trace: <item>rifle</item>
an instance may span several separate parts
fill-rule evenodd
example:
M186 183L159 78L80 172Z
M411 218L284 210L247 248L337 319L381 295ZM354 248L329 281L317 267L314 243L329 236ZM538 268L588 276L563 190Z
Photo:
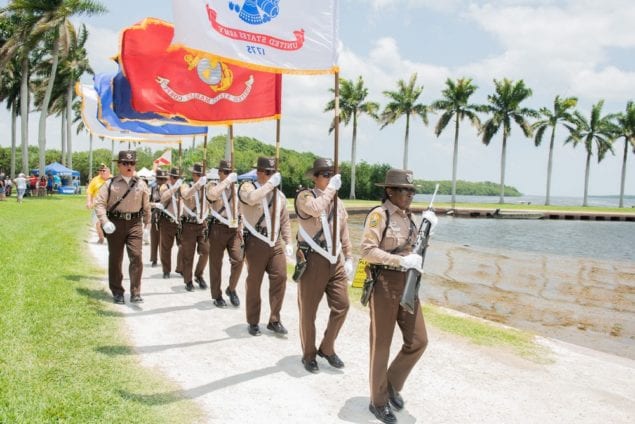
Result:
M406 281L403 294L400 300L400 304L408 313L415 314L415 304L419 289L421 274L417 269L408 269L406 273ZM416 240L413 249L413 253L421 255L422 259L421 269L423 266L432 224L429 220L423 218L420 224ZM434 211L432 206L440 184L436 184L435 190L427 210Z

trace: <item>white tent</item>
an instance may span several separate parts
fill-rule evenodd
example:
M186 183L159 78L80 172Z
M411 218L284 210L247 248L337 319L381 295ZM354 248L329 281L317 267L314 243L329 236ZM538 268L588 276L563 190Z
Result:
M145 167L144 167L139 170L137 170L136 175L139 177L150 179L154 178L155 174L150 170Z

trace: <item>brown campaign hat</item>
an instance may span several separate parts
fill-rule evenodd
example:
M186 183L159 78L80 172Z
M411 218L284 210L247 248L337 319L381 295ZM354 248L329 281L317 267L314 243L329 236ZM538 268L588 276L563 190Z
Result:
M203 172L203 168L202 164L201 164L195 163L197 164L193 164L193 167L189 170L193 173L191 174L196 174L201 175Z
M157 169L156 172L156 179L166 179L168 178L167 171L161 169Z
M394 168L388 170L386 174L384 183L377 183L374 185L381 187L411 188L414 189L414 180L412 171L408 170L394 169Z
M176 178L180 178L181 177L180 170L177 168L171 168L168 174L168 175Z
M258 157L257 162L255 166L255 168L265 170L269 170L274 171L275 169L275 158L271 157Z
M123 150L118 153L118 157L117 159L113 159L113 162L131 162L135 163L137 162L136 155L136 151L130 150Z
M218 170L224 170L233 171L233 169L230 162L226 160L220 160L218 167Z
M320 172L329 172L332 174L334 171L334 166L333 161L329 158L317 158L314 162L312 167L305 173L305 177L309 178Z

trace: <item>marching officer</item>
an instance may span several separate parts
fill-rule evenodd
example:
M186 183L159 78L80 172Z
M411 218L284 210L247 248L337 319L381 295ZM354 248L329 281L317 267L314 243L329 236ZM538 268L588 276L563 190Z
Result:
M150 199L152 218L151 217L150 240L150 258L151 266L153 267L157 266L158 250L160 238L159 224L161 212L160 205L160 187L167 182L167 172L158 168L156 171L156 178L155 183L150 190Z
M373 290L370 296L370 389L371 393L369 409L383 423L394 423L398 421L391 409L400 410L404 407L404 401L400 394L406 379L426 348L428 341L425 323L418 297L415 306L415 313L411 314L399 305L404 288L407 268L419 269L422 264L422 256L411 252L417 236L417 228L411 217L410 208L415 192L411 170L390 169L385 176L385 183L376 185L385 188L381 206L370 211L365 223L361 245L362 256L370 265L375 281ZM403 339L403 347L388 367L390 348L396 323L400 327Z
M122 285L122 267L124 248L127 249L129 260L130 292L130 302L135 303L143 302L140 292L143 267L142 262L142 245L144 226L148 226L150 222L149 190L144 181L135 176L136 156L136 151L125 150L119 152L117 162L119 174L100 187L95 203L96 214L102 225L108 243L109 257L108 275L109 279L109 287L113 295L114 303L123 304L125 290Z
M243 265L244 253L243 249L242 224L240 217L239 204L236 194L237 175L233 170L231 164L225 160L221 160L218 167L219 177L219 183L209 183L206 196L210 205L209 228L209 274L212 298L216 307L227 307L226 302L223 298L221 285L222 279L222 263L225 250L228 254L231 267L230 273L229 284L225 291L232 305L238 307L240 302L236 289Z
M181 243L179 254L180 258L179 268L182 272L187 291L193 291L194 287L192 279L192 272L194 264L194 256L198 255L198 259L194 273L195 280L201 289L207 289L207 284L203 277L208 260L207 224L206 217L205 186L208 178L202 176L203 168L201 164L194 164L191 170L193 183L182 189L182 200L183 198L181 221L182 228Z
M288 257L293 254L289 216L286 206L286 197L279 189L274 208L274 190L281 182L281 176L275 169L275 158L259 157L257 161L257 180L253 182L244 182L239 189L239 199L243 204L241 209L245 230L245 258L247 262L246 295L246 313L249 334L256 336L261 335L259 324L261 304L260 290L264 273L268 273L270 282L269 291L270 317L266 328L280 335L287 335L287 330L281 322L280 315L286 287L286 263L285 252ZM284 247L280 238L285 242Z
M161 213L159 220L160 242L160 257L164 279L170 278L170 274L172 266L172 249L176 240L178 245L180 243L177 239L180 230L181 198L180 188L182 183L179 169L173 167L168 174L168 182L164 184L160 187L161 201L160 205Z
M302 362L307 371L314 373L319 371L316 354L326 359L330 365L336 368L344 368L344 363L335 352L334 347L335 340L343 324L350 305L347 288L348 276L353 272L352 250L347 223L347 213L342 202L337 196L337 191L341 185L341 175L334 175L333 161L325 158L317 158L305 176L313 179L314 189L305 189L297 193L295 200L295 207L298 220L298 250L296 256L299 267L305 267L301 275L294 274L298 283L298 298L300 325L300 336L303 353ZM316 349L315 339L316 335L315 322L318 306L325 293L330 310L329 320L320 347ZM337 219L336 249L333 254L333 222ZM337 218L334 218L334 201L337 201Z

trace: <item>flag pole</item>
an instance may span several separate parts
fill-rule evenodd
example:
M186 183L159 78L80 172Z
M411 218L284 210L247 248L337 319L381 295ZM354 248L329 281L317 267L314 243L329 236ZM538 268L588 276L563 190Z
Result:
M339 71L334 72L334 109L335 113L334 122L334 174L339 173L339 126L340 122L339 99ZM332 255L335 256L337 251L338 229L338 214L337 207L338 193L336 193L333 200L333 222L332 245Z
M232 196L231 200L232 204L232 222L230 222L230 228L238 228L238 216L237 193L237 187L236 183L232 182L231 184ZM232 173L235 169L234 141L233 124L228 124L228 133L230 150L229 155Z
M202 164L203 168L203 172L202 176L206 176L207 153L207 132L204 137L203 150L203 159ZM205 186L204 186L202 187L201 188L201 195L202 193L200 205L202 205L201 206L199 214L199 218L202 219L204 216L203 211L205 203ZM193 139L193 147L194 145L195 136Z
M272 242L275 240L275 228L277 216L278 215L277 211L278 205L277 206L278 194L278 187L274 187L273 193L272 210L275 214L272 214L271 225L272 229L271 231L270 238ZM280 116L276 120L276 139L275 143L276 147L275 154L275 172L279 172L279 165L280 137Z

